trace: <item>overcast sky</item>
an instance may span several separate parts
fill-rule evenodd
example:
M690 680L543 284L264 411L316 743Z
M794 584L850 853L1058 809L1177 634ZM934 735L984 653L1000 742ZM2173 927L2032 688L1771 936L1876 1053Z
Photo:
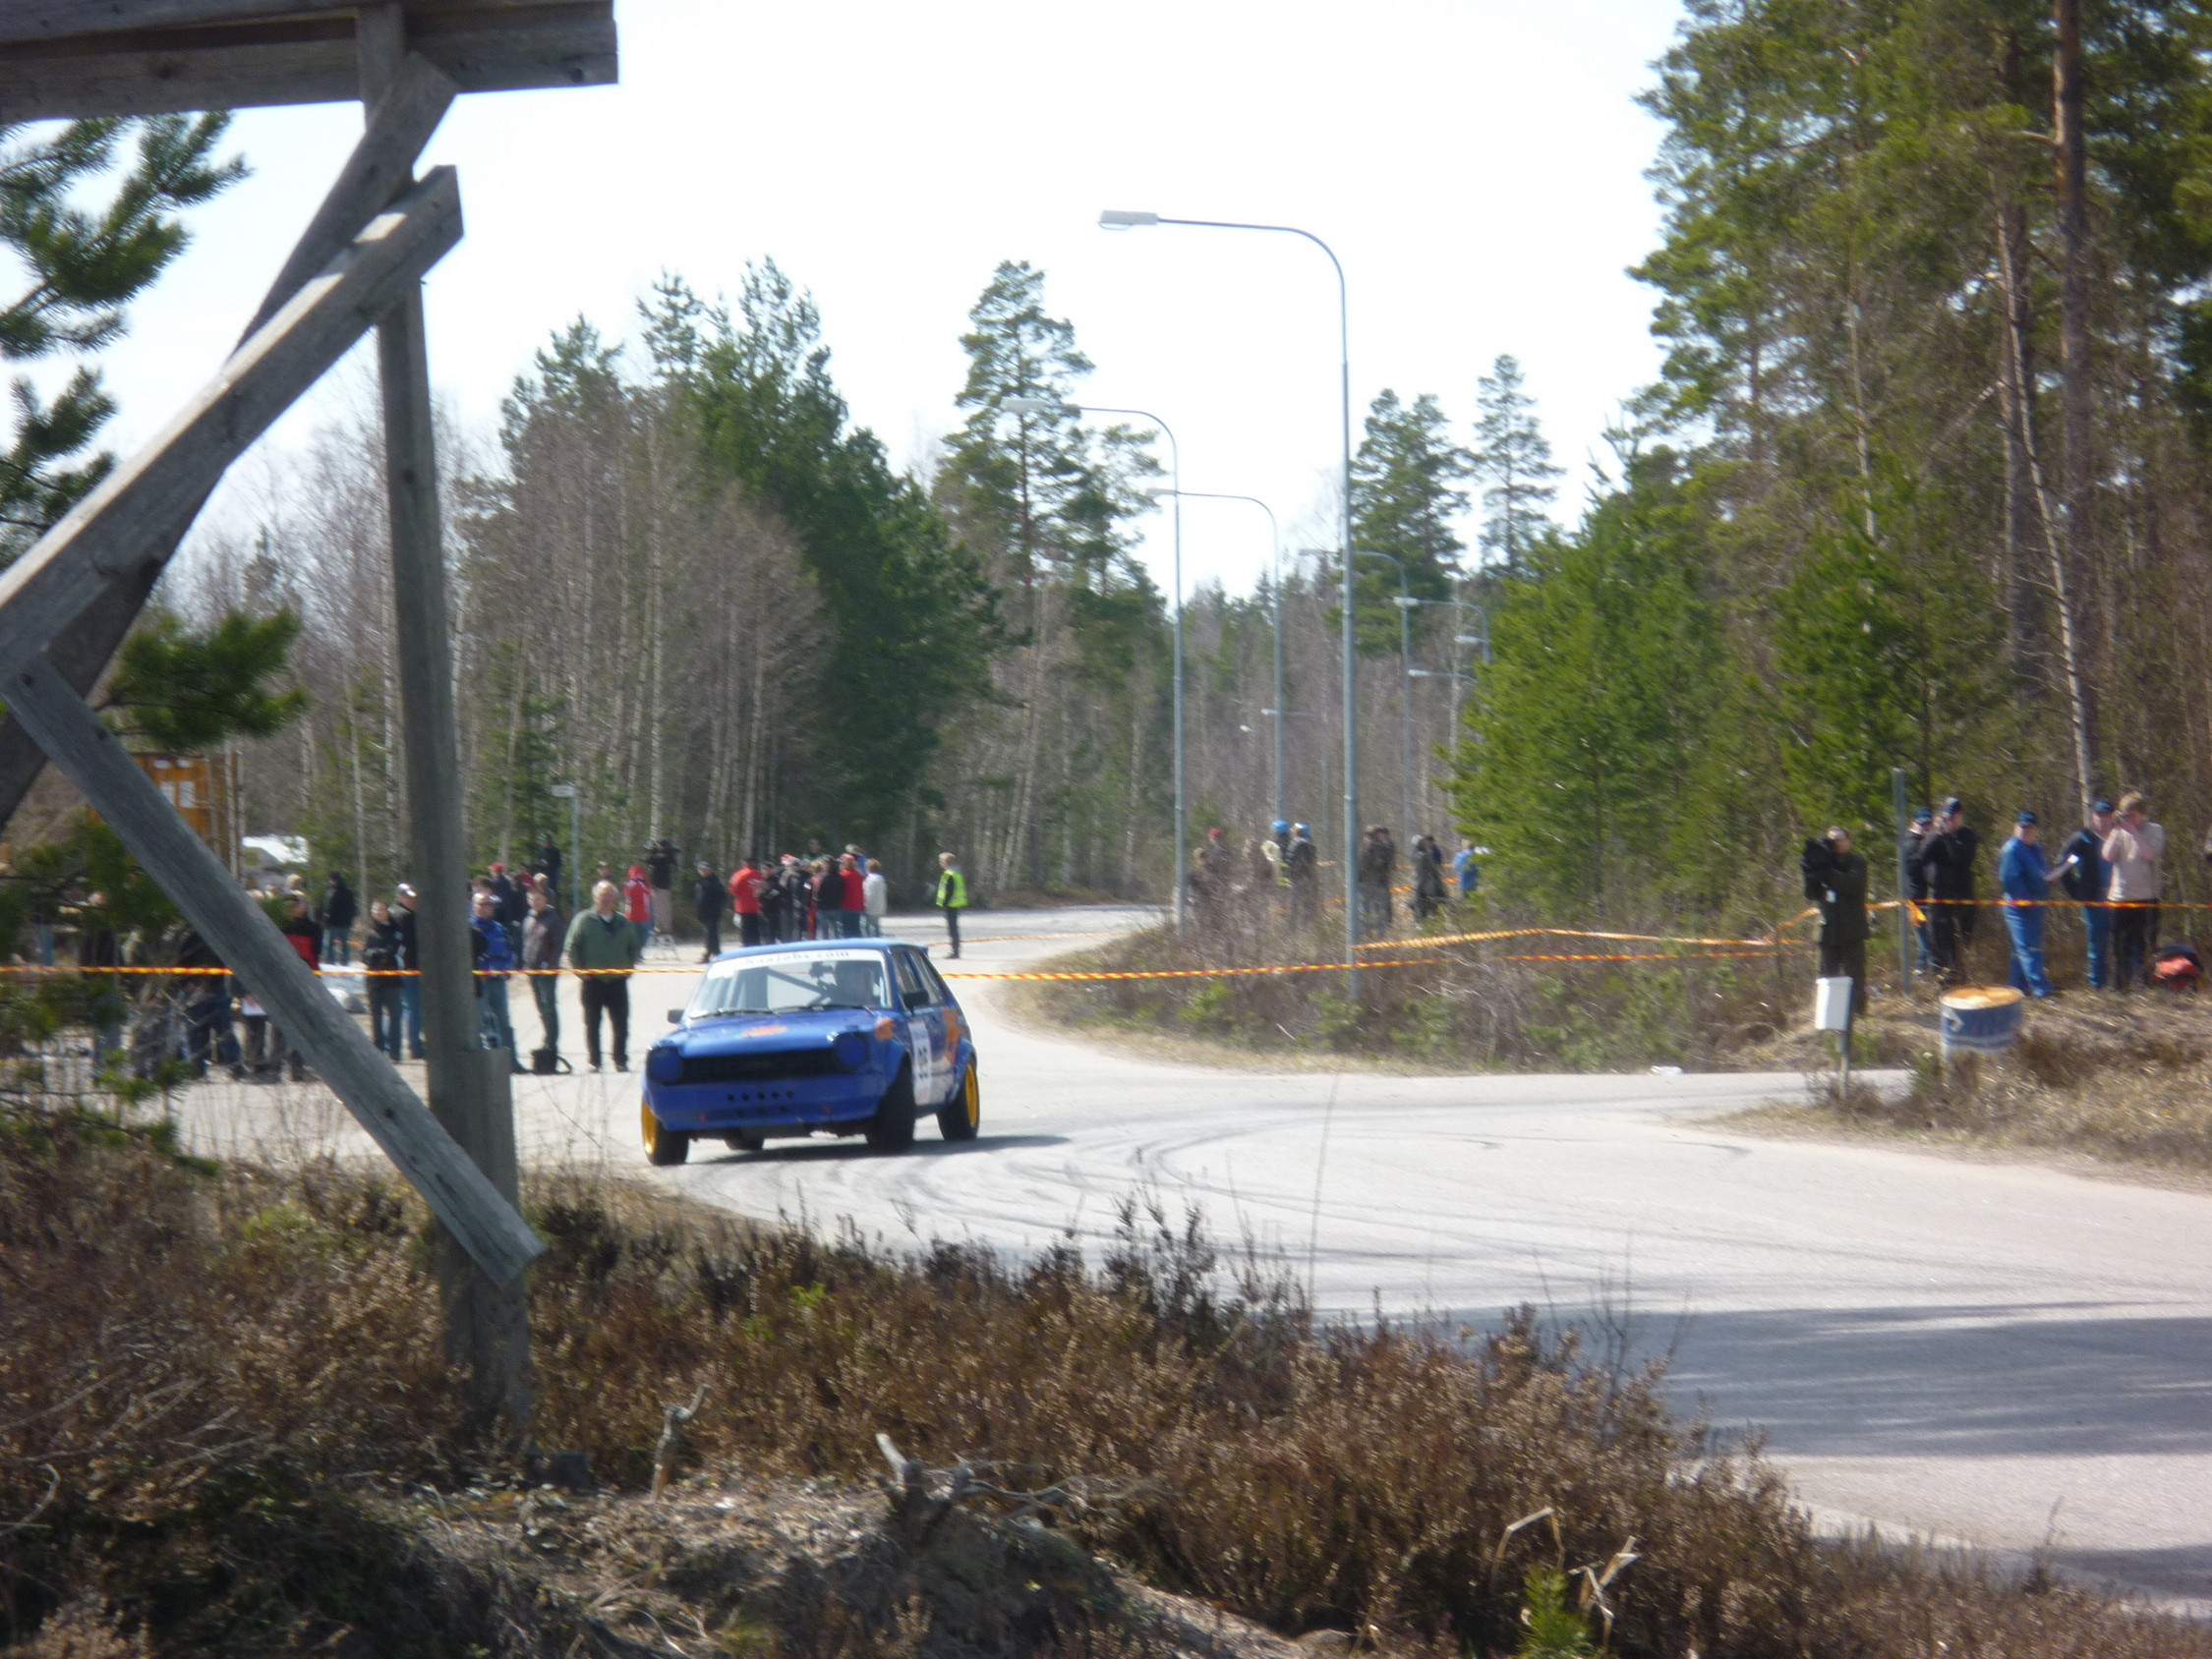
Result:
M1616 404L1656 372L1648 292L1623 273L1653 246L1658 218L1646 178L1659 129L1633 102L1677 25L1675 0L1412 0L1037 4L1035 0L875 1L771 7L746 0L618 0L623 85L611 88L464 97L428 154L459 171L469 234L428 282L433 372L443 398L472 428L487 430L512 378L550 332L581 314L617 339L635 334L633 300L665 268L710 294L733 290L747 260L772 256L819 300L839 384L902 464L955 425L965 313L1000 259L1026 258L1048 273L1047 298L1097 365L1086 399L1152 410L1182 438L1185 488L1260 495L1277 510L1290 548L1323 541L1338 448L1334 283L1320 252L1295 238L1172 228L1114 233L1095 228L1101 207L1300 225L1331 243L1349 277L1354 419L1379 388L1437 393L1465 438L1479 377L1500 351L1520 357L1567 480L1561 510L1570 518ZM242 113L232 133L256 176L194 219L197 242L106 359L125 447L148 434L217 363L360 129L357 105ZM1264 520L1240 504L1192 502L1186 510L1186 580L1247 586L1268 557ZM328 384L266 442L275 463L345 388ZM1155 527L1145 552L1164 584L1168 537Z

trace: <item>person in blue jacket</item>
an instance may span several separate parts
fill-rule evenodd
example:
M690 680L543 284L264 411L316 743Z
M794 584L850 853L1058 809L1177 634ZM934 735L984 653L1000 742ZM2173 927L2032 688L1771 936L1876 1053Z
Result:
M2018 815L2013 835L2002 847L1999 863L1999 877L2011 950L2008 984L2041 1000L2055 995L2046 970L2044 943L2045 906L2052 886L2065 873L2050 871L2040 845L2037 814L2025 810Z

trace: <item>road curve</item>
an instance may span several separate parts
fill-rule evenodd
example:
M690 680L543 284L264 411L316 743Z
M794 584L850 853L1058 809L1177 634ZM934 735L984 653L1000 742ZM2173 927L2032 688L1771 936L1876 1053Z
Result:
M1797 1075L1414 1077L1212 1069L1170 1063L1014 1024L987 982L957 984L982 1054L983 1135L949 1147L927 1126L911 1155L877 1157L853 1141L780 1142L750 1156L700 1146L688 1167L653 1173L695 1198L749 1214L851 1225L894 1245L945 1236L1020 1251L1070 1235L1096 1244L1131 1191L1202 1205L1215 1234L1280 1254L1325 1311L1401 1313L1482 1325L1522 1301L1623 1332L1635 1352L1672 1351L1672 1388L1721 1427L1755 1427L1817 1511L2001 1550L2048 1549L2062 1567L2212 1609L2212 1198L2006 1163L1933 1157L1875 1144L1754 1138L1714 1121L1733 1109L1800 1092ZM637 1078L517 1079L518 1128L526 1157L648 1173L637 1150ZM973 916L964 969L1017 969L1141 913L1073 910ZM201 1094L200 1141L355 1142L331 1106L273 1090L227 1108ZM644 1041L691 988L674 973L635 994ZM942 930L921 922L894 932L935 942Z

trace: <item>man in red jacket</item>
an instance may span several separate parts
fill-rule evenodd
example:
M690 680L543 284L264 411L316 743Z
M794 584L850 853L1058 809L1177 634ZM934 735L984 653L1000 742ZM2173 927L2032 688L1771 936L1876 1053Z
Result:
M747 856L730 878L728 885L734 910L739 922L741 945L748 947L763 944L763 930L761 893L765 879L754 858Z
M866 873L855 854L849 851L841 855L838 873L844 885L845 902L843 920L844 938L859 938L863 931L862 920L866 907L865 887Z

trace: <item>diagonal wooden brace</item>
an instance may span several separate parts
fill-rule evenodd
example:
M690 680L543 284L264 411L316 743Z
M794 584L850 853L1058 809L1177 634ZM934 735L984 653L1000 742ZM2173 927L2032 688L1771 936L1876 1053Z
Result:
M459 195L450 169L440 169L399 199L250 339L150 448L115 472L0 579L0 690L20 723L111 824L141 862L304 1051L310 1060L495 1284L508 1284L543 1247L515 1212L371 1045L89 708L44 656L45 642L115 576L130 573L265 428L393 306L412 297L421 277L460 237Z
M457 94L451 80L417 54L410 57L372 113L366 131L241 337L241 348L312 278L326 267L412 180L412 166ZM108 580L100 594L47 643L45 656L79 693L87 697L135 623L161 573L203 504L196 502L171 530L163 533L138 569ZM0 824L13 816L45 765L45 756L14 719L0 717Z
M13 565L0 574L0 664L40 653L112 580L132 578L238 457L457 242L462 231L457 186L451 168L440 168L399 199L236 352L208 385L136 457L119 467Z
M15 714L271 1015L289 1043L300 1050L492 1281L509 1284L545 1246L436 1119L167 800L119 740L42 657L34 656L10 668L0 683Z

